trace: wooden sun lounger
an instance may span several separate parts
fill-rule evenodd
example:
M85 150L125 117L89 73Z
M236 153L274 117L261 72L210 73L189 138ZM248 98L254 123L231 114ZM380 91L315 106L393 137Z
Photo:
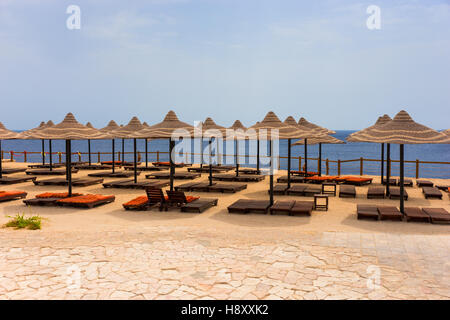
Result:
M431 198L442 199L442 192L438 189L435 187L422 187L422 189L424 196L426 199Z
M206 167L193 167L187 168L188 172L208 173L209 173L209 166L204 166ZM228 171L231 169L212 168L211 171L214 173L218 173Z
M54 206L56 205L56 201L60 200L62 198L34 198L32 199L27 199L22 201L27 205L32 206Z
M432 187L434 186L433 182L432 182L428 180L419 179L417 180L416 181L416 185L419 187Z
M345 179L344 184L360 186L361 186L373 183L372 182L373 178L364 178L357 177L353 177Z
M397 179L395 178L389 178L389 185L392 186L396 186L397 184ZM383 183L381 184L386 185L386 179L383 179Z
M287 184L275 184L273 188L273 194L276 195L282 195L286 194L287 188L288 190ZM270 193L270 189L269 188L268 193Z
M305 171L303 170L292 170L290 171L291 175L305 176ZM306 174L306 176L316 176L320 173L316 172L308 171Z
M63 206L79 208L85 208L89 209L102 205L110 203L115 201L115 197L116 196L113 195L109 196L102 196L101 199L94 200L87 202L80 202L76 200L80 198L87 197L85 196L73 197L62 199L60 199L54 203L59 206Z
M251 168L240 168L239 171L239 173L246 174L251 174L249 175L253 174L258 175L260 174L260 170L255 169Z
M222 165L212 165L213 168L221 169L226 170L230 170L235 169L235 167L230 165L226 165L220 164Z
M241 191L247 188L247 184L229 184L219 183L211 186L208 186L208 192L219 192L223 193L227 192L231 193L235 193L239 191Z
M417 207L406 207L405 206L404 211L405 218L407 222L411 221L420 222L430 222L430 216L424 212L424 211Z
M114 166L134 166L134 162L124 161L116 160L114 164L116 165ZM107 165L112 166L113 162L111 161L101 161L100 164L103 165ZM137 165L140 165L141 163L142 162L138 162Z
M29 167L27 168L33 169L37 169L50 168L50 164L32 164L27 166ZM62 163L53 163L52 166L52 168L59 168L64 166L64 164Z
M81 170L107 170L112 168L112 165L90 164L92 165L86 164L82 164L84 165L75 165L74 168ZM120 167L118 164L116 167Z
M124 180L113 182L104 183L102 187L109 188L113 188L134 189L145 189L149 187L154 187L161 188L169 185L169 181L139 181L135 183L133 179L129 180Z
M173 175L174 179L195 179L201 176L201 174L199 173L177 172ZM170 177L170 172L155 172L153 173L145 175L147 179L169 179Z
M201 213L210 208L213 206L217 206L218 200L217 198L213 199L207 198L202 198L189 203L188 203L181 207L181 211L184 212L194 212Z
M56 169L52 170L46 169L30 169L32 170L27 170L24 172L28 175L66 175L66 170L64 169ZM77 173L78 171L78 169L76 169L72 168L72 173Z
M36 177L29 177L25 176L17 177L10 177L2 176L4 177L0 178L0 184L8 184L6 185L22 183L30 181L35 181L36 179Z
M448 192L450 191L450 185L436 185L435 187L443 191Z
M430 216L431 223L442 224L446 224L450 223L450 215L447 210L446 210L442 208L422 208L423 211Z
M179 190L182 191L187 191L204 192L208 192L210 187L209 182L203 182L199 183L195 184L197 185L192 186L190 190ZM213 182L213 186L214 185L217 183Z
M121 171L116 172L106 171L108 172L103 172L89 173L88 176L93 177L99 177L118 178L125 178L130 177L134 175L134 172L127 171L129 172ZM137 175L140 175L140 172L137 172Z
M413 187L413 180L411 179L404 179L404 181L403 185L406 187ZM400 178L397 183L398 187L400 184Z
M377 198L384 199L385 197L385 187L381 186L369 186L367 194L367 199L373 199Z
M265 175L251 174L246 174L244 175L240 175L236 177L235 177L234 181L241 182L259 182L265 179L266 176Z
M379 206L377 207L379 214L380 220L396 220L401 221L402 219L402 214L398 209L397 207L391 206Z
M291 174L291 183L303 183L307 180L302 176L292 176ZM277 179L278 184L279 183L287 183L288 181L288 177L286 176L282 176Z
M181 212L196 212L200 213L213 206L216 206L218 202L218 199L211 199L195 197L186 196L183 191L166 191L168 198L167 202L169 206L173 206L181 208Z
M308 185L306 189L304 191L304 196L311 197L312 197L317 194L321 194L322 190L321 186L315 185Z
M390 187L390 191L389 198L392 199L400 199L400 188L398 187L392 187L391 189ZM404 200L408 200L408 194L406 190L404 190Z
M5 175L17 173L24 172L28 169L25 168L2 168L2 174L7 174Z
M308 186L309 185L304 184L300 184L298 185L294 185L287 189L286 193L289 195L294 195L303 196L305 195L305 191Z
M379 218L379 213L377 207L378 206L373 205L361 204L357 204L357 219L371 219L378 220Z
M347 185L343 184L339 186L339 197L344 198L342 197L347 197L356 198L356 190L354 185Z
M68 185L68 181L64 178L51 178L53 179L39 180L34 180L33 183L38 186L66 186ZM75 186L87 186L104 183L102 178L73 178L72 181L72 185Z
M305 214L311 216L311 213L314 208L314 202L312 201L300 201L296 200L294 206L291 208L290 215L301 214Z
M228 212L231 213L243 213L243 214L251 212L257 212L266 213L270 206L270 201L266 200L256 200L244 199L240 199L235 202L232 205L228 206Z
M137 166L136 170L139 171L163 171L168 169L164 167L149 166L145 167L146 166ZM134 166L124 166L123 168L128 171L134 171Z
M152 165L156 166L165 167L170 167L170 163L168 162L152 162ZM174 167L181 168L186 166L190 166L190 164L178 163L174 163Z
M270 214L285 213L289 215L293 206L294 206L295 202L295 200L287 200L283 201L276 201L270 208Z
M194 186L198 185L202 185L205 183L197 182L190 182L180 185L176 186L173 188L177 191L192 191Z
M27 194L27 192L21 191L0 191L0 202L8 201L26 198Z

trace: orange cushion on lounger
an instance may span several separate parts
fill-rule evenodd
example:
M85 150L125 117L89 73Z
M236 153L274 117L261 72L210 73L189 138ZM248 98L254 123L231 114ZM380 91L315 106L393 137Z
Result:
M348 181L361 182L367 181L371 181L374 179L370 178L362 178L356 177L353 177L345 179Z
M194 201L200 198L201 197L191 196L186 196L186 199L187 203L193 202Z
M67 198L68 196L68 192L62 193L46 192L44 193L43 193L36 195L36 198ZM72 197L79 196L83 195L82 194L78 193L72 193Z
M137 206L142 205L148 202L148 197L146 196L140 196L127 202L122 205L126 206Z
M84 195L66 198L58 200L58 202L77 203L88 203L95 202L100 200L104 200L114 198L114 196L107 196L95 194L87 194L89 195Z
M25 193L24 191L0 191L0 197L4 197L9 196L17 195Z

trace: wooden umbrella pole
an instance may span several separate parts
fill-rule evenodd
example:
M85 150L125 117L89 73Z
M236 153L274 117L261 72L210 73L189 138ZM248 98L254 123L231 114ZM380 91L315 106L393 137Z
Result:
M115 153L115 141L116 140L112 139L112 173L115 173L115 155L114 157Z
M288 190L291 186L291 139L288 139L288 162L287 166L288 174L287 184Z
M210 137L209 142L209 185L212 186L212 140Z
M170 172L170 191L173 191L174 189L174 181L175 167L173 162L172 153L174 146L174 140L173 142L171 138L169 138L169 154Z
M41 140L42 144L42 165L45 165L45 140L43 139Z
M272 141L270 138L269 142L270 146L269 145L270 153L270 206L272 206L274 202L273 185L273 152Z
M383 183L384 177L384 143L382 143L381 146L381 174L380 172L381 176L381 183Z
M307 138L305 138L304 141L304 151L305 155L304 153L305 163L305 179L307 176L308 169L307 152Z
M318 164L319 162L318 172L319 176L321 176L321 172L322 158L322 143L319 143L319 160Z
M386 159L387 163L386 174L386 182L385 180L386 186L386 196L389 197L390 193L390 182L389 184L390 176L391 167L390 169L391 162L390 159L390 143L388 143L387 146L387 152Z
M134 183L137 183L137 145L136 138L133 139L134 151Z
M400 144L400 183L399 181L400 189L400 210L403 215L404 213L404 144Z

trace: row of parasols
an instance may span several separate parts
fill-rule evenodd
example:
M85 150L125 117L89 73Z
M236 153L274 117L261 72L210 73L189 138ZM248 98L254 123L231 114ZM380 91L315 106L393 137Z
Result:
M72 154L71 147L71 140L112 139L112 154L114 155L114 139L134 139L134 180L137 181L137 164L136 139L169 139L170 190L173 190L173 184L175 169L172 152L175 144L175 132L182 133L183 137L198 137L198 129L202 137L208 139L210 147L213 138L231 137L235 142L237 152L239 140L257 140L257 170L259 170L259 140L267 140L269 146L270 168L269 172L270 180L270 203L273 204L273 139L288 139L288 187L290 187L291 140L296 139L301 139L292 145L303 144L305 149L305 174L307 170L307 144L319 144L319 162L321 162L321 150L322 144L336 144L345 142L330 136L335 132L311 123L302 118L297 122L293 117L289 117L283 122L272 112L268 112L263 120L246 129L238 119L230 128L218 125L209 117L199 126L193 126L179 120L174 111L169 111L161 122L151 126L142 123L134 116L126 126L118 126L114 121L110 121L108 125L101 129L95 129L91 124L84 125L78 122L72 113L68 113L62 122L55 125L50 121L35 128L19 133L6 129L0 122L0 153L1 151L1 140L14 139L66 140L66 154ZM400 211L404 212L404 144L426 144L433 143L450 144L450 131L441 132L429 128L414 121L407 112L402 110L392 119L386 115L379 117L374 125L350 135L346 140L350 142L369 142L381 144L381 177L384 178L384 144L387 144L387 160L390 160L390 144L400 144ZM72 194L72 183L71 170L67 170L68 192ZM66 157L66 168L72 168L71 157ZM209 180L212 185L212 163L209 162ZM239 166L236 153L236 174L239 175ZM389 181L389 167L386 171L386 181ZM112 165L113 172L115 163L113 158ZM386 187L389 194L389 182ZM1 160L0 162L0 179L1 177ZM388 167L391 161L386 161Z

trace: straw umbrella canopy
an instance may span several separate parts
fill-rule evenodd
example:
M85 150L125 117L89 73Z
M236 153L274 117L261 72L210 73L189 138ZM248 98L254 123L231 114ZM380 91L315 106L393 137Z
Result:
M3 157L2 156L1 141L3 140L20 139L22 138L22 134L20 134L8 129L0 122L0 180L2 177L2 161Z
M308 161L307 154L308 138L323 137L325 138L327 134L324 128L319 127L314 125L315 127L311 126L307 126L303 124L298 124L292 116L290 116L285 119L284 123L295 127L310 134L308 137L304 136L304 148L305 170L305 178L308 173ZM291 141L292 140L288 139L288 187L290 187L290 162L291 156L290 158L291 148ZM298 169L301 171L301 168Z
M345 144L345 142L341 140L329 135L324 135L326 136L315 138L311 138L307 139L307 144L312 145L319 145L319 157L318 170L319 176L321 176L322 162L322 144ZM300 140L294 143L293 146L298 145L306 145L305 142L306 139L302 140Z
M450 136L450 129L449 129L442 131L442 133L443 133Z
M102 131L100 132L110 133L112 136L112 173L116 172L115 171L115 146L114 132L120 128L114 120L110 120L108 124L104 127L98 130ZM91 165L91 163L88 164Z
M390 121L365 133L360 139L364 139L366 142L385 143L392 143L400 145L400 210L404 214L404 144L450 144L450 136L425 126L414 121L406 111L402 110Z
M202 124L202 137L204 137L209 138L209 184L211 187L212 183L212 140L213 136L216 139L217 143L217 148L219 147L219 143L220 137L224 137L226 134L226 128L222 126L216 124L212 118L209 117L205 119L205 120ZM202 149L202 158L203 156L203 148ZM201 142L202 146L203 147L203 143L202 144ZM203 142L203 138L202 139Z
M245 132L247 129L241 122L240 120L235 120L235 121L231 127L228 128L233 131L233 133L236 138L235 141L235 154L236 176L239 176L239 151L238 153L239 147L239 140L246 138ZM259 138L257 141L257 171L259 174Z
M134 182L137 183L137 145L136 141L139 137L139 132L145 128L136 116L130 120L128 124L110 133L115 137L125 139L133 139L134 151ZM113 154L113 166L115 161Z
M41 147L42 163L43 167L45 164L45 141L43 138L41 141ZM46 123L43 121L41 122L40 122L39 126L36 127L25 131L23 133L31 132L35 131L40 130L46 127Z
M387 114L383 114L385 115L379 117L374 125L359 131L352 133L345 139L350 142L366 142L365 136L371 132L374 129L383 125L392 120ZM387 164L386 177L386 194L389 195L389 190L390 186L389 182L390 178L390 164L391 166L390 159L390 145L388 142L387 147L387 151L386 160ZM384 143L381 143L381 171L380 176L381 174L381 182L383 185L384 177Z
M273 147L272 140L277 139L296 139L303 138L311 136L311 132L300 129L300 128L285 124L270 110L261 122L254 125L250 128L256 130L257 138L261 139L265 139L269 140L270 155L271 159L270 172L270 204L273 205Z
M174 111L170 110L165 117L161 122L144 129L139 132L139 138L164 139L169 139L169 152L170 174L170 190L173 191L173 181L175 169L172 157L172 153L174 146L173 134L182 134L187 135L191 137L194 136L194 127L184 122L180 121Z
M55 125L27 134L25 138L28 139L39 139L66 140L66 165L67 171L68 191L69 197L72 193L72 185L71 154L72 156L71 147L71 140L105 139L109 138L109 135L93 128L88 128L77 121L72 113L68 113L65 117L63 121Z
M322 132L322 133L331 134L335 134L336 132L332 130L322 127L308 121L303 117L301 117L298 122L298 124L303 126L314 130L318 130Z

